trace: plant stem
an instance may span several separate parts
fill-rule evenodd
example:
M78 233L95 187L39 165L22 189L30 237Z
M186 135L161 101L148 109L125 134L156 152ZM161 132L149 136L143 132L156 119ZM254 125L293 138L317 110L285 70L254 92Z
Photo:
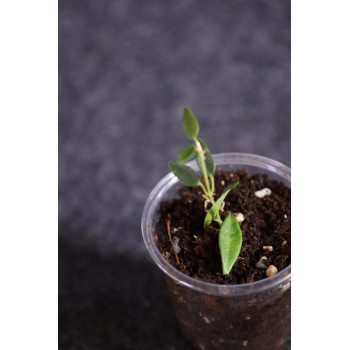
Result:
M202 183L199 184L203 191L205 195L209 196L209 195L206 189Z
M199 153L200 158L202 166L204 179L205 185L208 193L211 199L212 197L212 192L209 184L207 172L205 162L204 153L203 151Z
M219 213L218 213L215 220L219 223L219 224L221 228L222 223L223 223L220 217Z
M194 141L196 145L196 150L199 155L201 163L205 186L201 183L200 185L202 188L204 192L209 198L212 205L216 204L215 203L215 199L214 201L213 195L215 188L214 178L213 175L210 175L210 180L211 184L209 184L209 178L206 167L205 160L204 152L198 139L195 139ZM215 211L215 219L219 224L221 228L222 222L219 211Z
M196 145L197 151L199 155L202 167L203 174L206 190L207 188L207 192L213 204L212 196L212 192L211 188L209 184L207 171L205 163L204 152L198 139L196 139L194 140Z
M213 175L210 175L211 183L212 187L211 185L211 191L214 195L215 189L215 184Z

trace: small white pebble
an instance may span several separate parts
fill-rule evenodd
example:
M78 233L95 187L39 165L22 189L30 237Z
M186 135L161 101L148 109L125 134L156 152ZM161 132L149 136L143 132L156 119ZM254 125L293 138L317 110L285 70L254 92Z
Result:
M287 219L287 215L285 213L284 215L284 219Z
M176 253L179 254L181 250L180 246L179 248L179 243L180 239L179 238L175 236L172 241L173 241L173 242L175 249Z
M270 265L266 271L266 276L269 277L277 273L278 271L278 270L274 265Z
M192 236L196 239L197 239L197 236L195 235Z
M246 317L246 320L250 320L251 318L251 316L250 315L246 315L245 319Z
M263 246L263 249L269 252L273 251L273 246Z
M246 340L243 341L243 346L246 347L248 343L248 341Z
M230 172L230 176L232 179L234 175L231 173Z
M287 245L287 240L284 240L281 245L283 246Z
M238 223L242 223L245 219L244 215L241 213L234 213L234 215L236 218L238 222Z
M205 323L209 324L212 322L205 316L204 315L203 319L205 322Z
M266 256L262 256L258 262L257 262L256 266L257 268L266 269L267 267L265 263L265 262L267 259L267 257Z
M281 290L283 292L288 291L286 290L290 289L291 285L291 281L289 280L288 279L287 283L284 284L279 286L279 287Z
M221 182L221 185L225 185L225 181L223 179Z
M255 196L259 198L265 198L263 197L267 196L271 195L272 191L268 188L265 188L261 190L255 192Z

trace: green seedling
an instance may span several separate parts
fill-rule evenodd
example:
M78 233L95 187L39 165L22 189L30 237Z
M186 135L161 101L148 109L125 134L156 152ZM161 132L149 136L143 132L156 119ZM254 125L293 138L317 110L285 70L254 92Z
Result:
M205 198L210 201L211 207L207 213L204 222L204 228L207 228L214 221L218 223L220 227L218 239L221 257L223 275L228 275L237 259L241 249L242 241L242 234L239 223L234 215L230 213L223 220L220 213L223 207L225 199L230 190L237 186L238 181L226 187L220 196L215 201L215 185L214 181L215 163L214 159L208 148L202 140L198 138L199 130L199 125L197 119L189 108L184 108L182 123L184 134L194 142L181 149L176 162L169 162L169 167L182 183L188 186L200 186L203 191ZM183 164L184 162L194 157L203 176L203 182L200 178L197 172L190 167Z

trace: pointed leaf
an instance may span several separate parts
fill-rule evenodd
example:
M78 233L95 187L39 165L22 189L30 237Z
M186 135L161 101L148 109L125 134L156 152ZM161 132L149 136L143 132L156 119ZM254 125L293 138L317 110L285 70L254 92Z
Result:
M199 126L198 122L196 118L190 109L186 107L185 109L184 109L182 122L183 130L186 136L191 139L196 139L198 135L199 131Z
M174 162L169 162L169 166L171 170L178 178L181 182L188 186L196 186L200 184L200 180L198 174L193 169L188 166Z
M204 142L201 138L198 138L199 143L200 143L202 148L204 149L202 150L206 150L207 148L207 147Z
M193 158L192 157L196 151L195 145L194 144L190 144L181 149L181 150L179 153L177 160L177 162L182 163L191 158Z
M220 229L219 234L219 244L222 263L223 275L228 275L230 272L239 255L241 249L242 243L242 234L241 229L237 220L233 214L229 214L224 221Z
M215 163L214 159L212 155L208 149L206 149L204 154L205 160L205 164L208 176L209 175L213 175L215 171ZM204 173L203 170L199 154L197 153L196 157L196 161L198 166L202 172L203 173Z
M215 162L213 157L209 150L207 149L205 153L205 161L207 169L209 175L214 175L215 169Z
M207 214L204 221L204 228L207 228L215 218L216 213L218 212L223 202L230 190L231 190L239 184L238 180L237 182L234 183L226 187L219 198L217 200L207 213Z

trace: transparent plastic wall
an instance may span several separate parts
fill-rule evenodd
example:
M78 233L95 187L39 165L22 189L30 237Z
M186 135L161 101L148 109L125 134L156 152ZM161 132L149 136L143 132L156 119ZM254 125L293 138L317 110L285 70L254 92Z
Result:
M179 326L185 336L195 348L200 350L223 349L269 350L284 349L290 338L290 309L291 291L290 282L291 270L290 266L270 277L260 281L245 284L229 285L212 284L194 279L182 273L164 259L160 253L154 240L153 228L157 222L159 203L165 199L177 197L176 185L180 185L176 177L172 174L168 174L158 184L151 193L146 203L142 218L142 231L145 244L151 256L155 262L165 274L170 295ZM271 159L249 154L229 153L215 155L214 158L217 166L225 170L236 169L247 169L251 174L262 173L268 174L269 178L281 181L290 188L290 169L282 164ZM191 167L198 171L196 162L188 162Z

